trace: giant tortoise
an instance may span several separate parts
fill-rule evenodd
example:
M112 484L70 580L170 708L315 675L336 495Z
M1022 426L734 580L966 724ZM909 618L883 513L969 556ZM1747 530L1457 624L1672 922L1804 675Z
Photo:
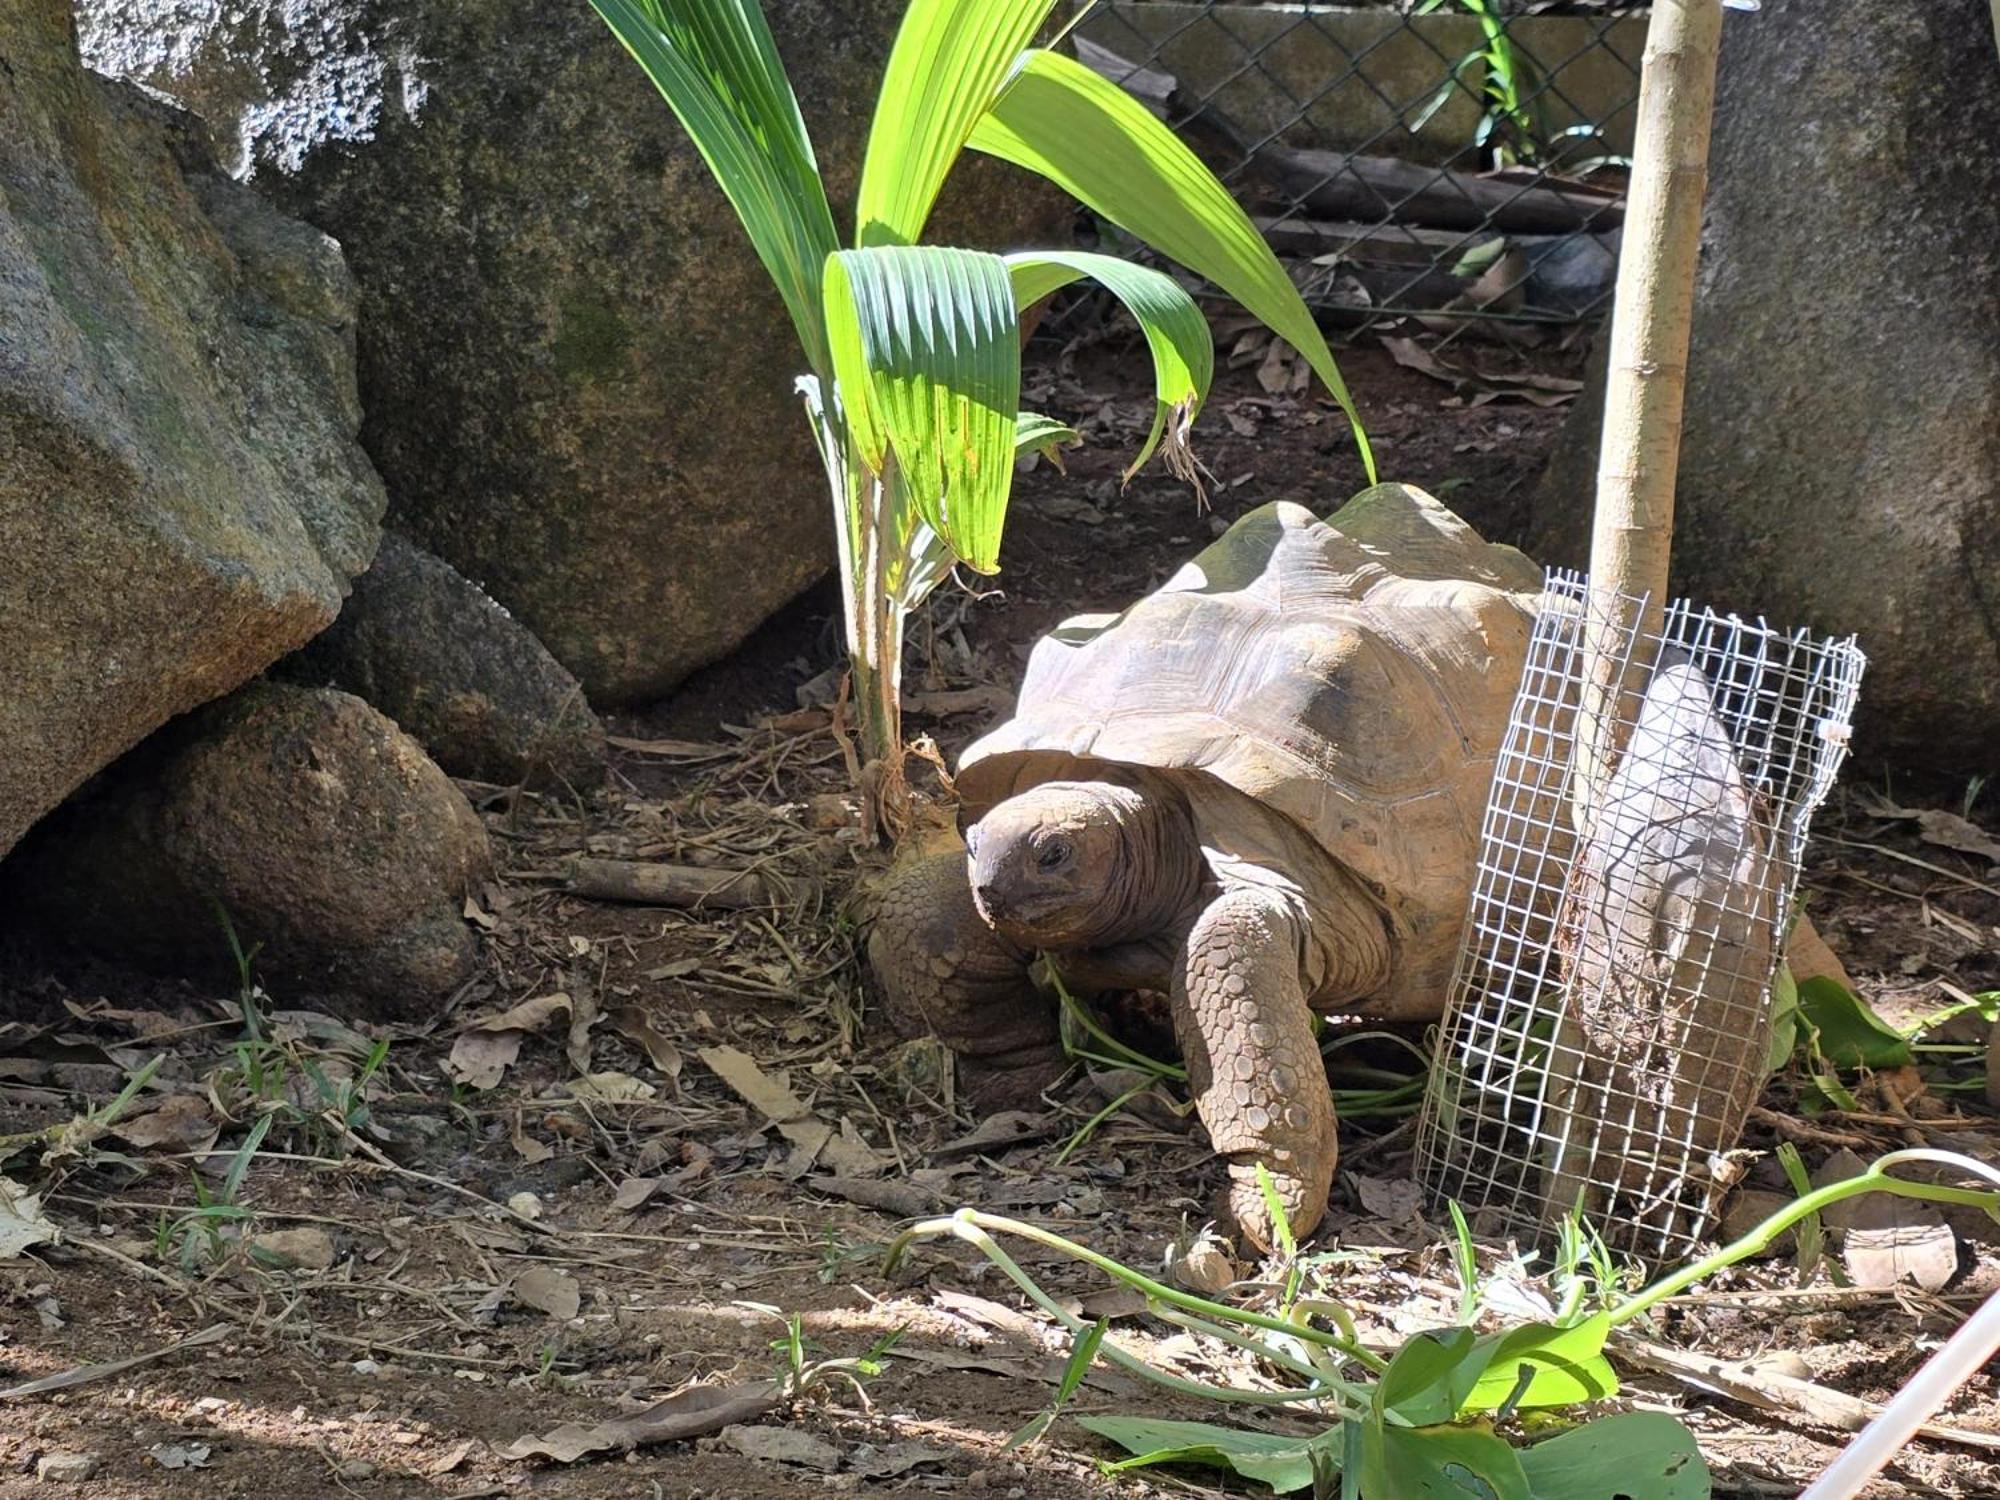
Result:
M1120 614L1072 618L1035 646L1014 716L965 752L957 775L964 843L900 862L882 886L868 951L897 1026L944 1039L987 1098L1048 1083L1061 1062L1054 1012L1027 980L1038 953L1080 985L1165 991L1201 1121L1231 1170L1231 1211L1249 1238L1267 1247L1273 1229L1255 1168L1268 1168L1292 1226L1302 1234L1322 1217L1336 1162L1335 1117L1311 1023L1312 1010L1417 1020L1442 1014L1475 868L1484 806L1527 648L1542 577L1519 550L1486 542L1435 499L1404 485L1369 488L1323 523L1298 504L1274 503L1249 513L1159 589Z

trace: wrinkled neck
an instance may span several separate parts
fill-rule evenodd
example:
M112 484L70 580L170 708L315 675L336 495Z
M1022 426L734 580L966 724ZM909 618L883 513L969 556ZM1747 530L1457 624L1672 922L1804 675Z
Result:
M1155 781L1150 784L1112 787L1107 795L1117 809L1122 843L1122 879L1114 882L1100 906L1086 939L1089 946L1105 946L1148 938L1180 921L1198 902L1206 869L1191 810L1183 796L1170 785Z

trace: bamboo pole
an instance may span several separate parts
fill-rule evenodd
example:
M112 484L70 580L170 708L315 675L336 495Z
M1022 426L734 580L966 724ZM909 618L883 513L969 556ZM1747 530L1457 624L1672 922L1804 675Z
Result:
M1584 827L1620 754L1652 661L1642 649L1628 663L1624 647L1636 629L1642 641L1660 630L1666 601L1685 377L1724 0L1654 0L1644 55L1632 171L1613 317L1589 573L1590 596L1585 625L1585 682L1578 722L1574 819Z

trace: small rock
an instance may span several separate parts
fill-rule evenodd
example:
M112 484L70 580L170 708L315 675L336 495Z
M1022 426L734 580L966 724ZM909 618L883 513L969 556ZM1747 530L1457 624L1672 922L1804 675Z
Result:
M335 623L279 668L283 677L314 686L333 686L354 693L392 718L453 775L494 783L591 787L602 781L606 760L605 733L577 681L523 624L449 564L394 533L385 533L373 564L357 582Z
M305 1227L261 1233L252 1237L250 1244L253 1260L275 1268L326 1271L335 1263L336 1251L332 1237L318 1228Z
M1934 1293L1948 1284L1958 1270L1958 1248L1955 1234L1934 1206L1878 1193L1859 1200L1844 1239L1841 1259L1856 1286L1880 1290L1907 1281Z
M1853 1178L1867 1172L1867 1163L1851 1150L1843 1147L1832 1153L1809 1178L1811 1186L1816 1189ZM1855 1221L1862 1205L1875 1195L1869 1194L1832 1205L1820 1214L1826 1228L1837 1232L1844 1231Z
M1731 1243L1749 1233L1774 1214L1795 1200L1795 1195L1747 1186L1738 1188L1731 1193L1724 1207L1720 1233L1724 1243ZM1794 1232L1788 1229L1779 1236L1763 1254L1771 1256L1793 1253L1796 1243Z
M340 1462L335 1472L340 1479L352 1481L363 1481L371 1479L376 1476L379 1471L377 1464L364 1458L351 1458Z
M190 1444L176 1443L172 1444L158 1444L148 1449L148 1455L160 1468L171 1471L210 1467L211 1446L200 1443Z
M184 977L191 971L235 977L216 907L225 909L243 946L261 945L257 969L320 994L346 992L409 1013L455 989L472 972L478 946L462 915L464 898L492 866L485 828L457 788L394 723L349 694L262 682L176 721L38 826L0 869L8 881L4 906L97 956L120 957Z
M38 1480L45 1483L79 1484L89 1481L98 1469L99 1460L96 1455L64 1452L45 1454L37 1460L35 1471Z
M513 1295L517 1301L558 1321L565 1322L575 1318L580 1310L581 1290L575 1279L549 1266L535 1266L523 1271L512 1283Z
M373 1376L382 1372L383 1366L375 1360L365 1358L353 1362L351 1367L354 1373L365 1376Z

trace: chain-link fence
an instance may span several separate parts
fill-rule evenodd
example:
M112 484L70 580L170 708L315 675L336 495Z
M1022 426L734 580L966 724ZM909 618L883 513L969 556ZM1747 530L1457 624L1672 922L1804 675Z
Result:
M1245 203L1328 326L1358 328L1406 318L1450 340L1477 323L1487 334L1519 337L1524 325L1577 322L1610 310L1647 14L1644 8L1589 0L1400 0L1344 5L1233 3L1229 0L1099 0L1076 31L1083 59L1138 94L1181 133Z

